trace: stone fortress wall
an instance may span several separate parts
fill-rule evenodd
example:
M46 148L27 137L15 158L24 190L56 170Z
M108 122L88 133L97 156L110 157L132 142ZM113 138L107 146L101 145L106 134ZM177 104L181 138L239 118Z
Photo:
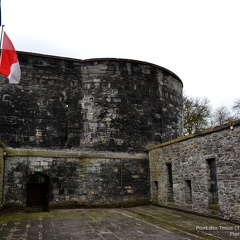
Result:
M110 152L100 153L81 153L76 151L36 150L6 148L7 157L5 163L4 199L4 204L8 206L14 206L24 208L29 205L27 201L31 201L31 198L41 198L41 192L45 189L38 189L37 185L31 187L31 183L29 183L29 178L33 176L47 176L48 185L46 190L47 192L47 206L51 208L74 207L116 207L137 205L148 204L150 197L149 172L149 164L147 154L109 153Z
M0 98L0 130L1 138L0 159L0 204L4 206L27 208L39 204L43 207L50 208L61 207L126 206L152 203L158 205L176 208L202 214L212 215L233 221L240 222L239 184L240 180L240 121L191 135L182 137L182 82L175 74L159 66L134 60L114 59L98 59L84 60L70 59L22 52L18 54L22 70L22 79L20 85L9 85L6 78L1 77Z
M0 127L1 141L5 143L3 205L31 206L46 203L46 207L69 206L118 206L148 203L150 198L149 173L149 164L146 145L165 141L182 135L182 82L174 73L159 66L141 61L121 59L102 59L80 60L20 52L18 56L22 72L22 78L19 85L9 85L6 78L1 77L0 104L2 111L0 115ZM36 202L42 198L42 203Z
M4 171L4 151L3 146L0 142L0 208L2 207L3 203L3 187Z
M1 78L0 100L0 108L4 110L0 116L0 131L2 140L12 147L44 147L57 149L66 148L102 151L122 151L133 152L144 151L145 144L162 142L180 136L182 132L182 82L175 74L161 67L149 63L131 60L115 59L101 59L83 60L71 59L26 53L17 53L21 64L22 78L19 85L4 84L6 78Z
M240 189L239 185L240 179L240 120L230 125L227 124L213 129L207 130L201 133L175 139L149 148L149 154L151 182L151 201L156 204L187 210L198 213L212 215L224 218L230 220L240 222Z

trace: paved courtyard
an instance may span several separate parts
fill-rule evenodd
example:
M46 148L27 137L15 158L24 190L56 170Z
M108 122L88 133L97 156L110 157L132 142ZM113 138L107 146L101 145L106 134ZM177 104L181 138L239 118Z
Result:
M144 239L149 240L153 239L170 240L197 239L240 239L240 225L235 224L220 220L210 218L202 217L195 215L149 205L140 207L111 209L85 209L55 210L50 212L32 213L0 213L0 239L33 240L50 240L57 239L66 240L107 239L111 240L118 239Z

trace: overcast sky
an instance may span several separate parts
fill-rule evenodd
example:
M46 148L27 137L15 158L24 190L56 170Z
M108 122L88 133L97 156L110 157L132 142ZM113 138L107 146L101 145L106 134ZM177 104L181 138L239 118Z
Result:
M224 106L230 108L235 100L240 97L240 11L240 0L66 0L2 0L2 22L5 26L5 30L17 51L23 51L82 59L108 57L134 59L154 63L170 70L180 77L184 85L184 92L189 96L202 98L207 97L210 101L213 108Z

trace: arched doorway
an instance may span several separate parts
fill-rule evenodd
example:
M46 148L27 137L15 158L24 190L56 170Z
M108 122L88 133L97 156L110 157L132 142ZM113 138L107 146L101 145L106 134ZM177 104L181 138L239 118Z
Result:
M27 188L26 207L28 208L35 209L41 211L47 211L48 209L49 180L49 177L45 175L41 174L36 174L29 176L27 179Z

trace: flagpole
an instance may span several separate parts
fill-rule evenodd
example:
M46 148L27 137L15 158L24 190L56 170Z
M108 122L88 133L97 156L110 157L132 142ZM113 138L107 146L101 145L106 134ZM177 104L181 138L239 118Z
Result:
M2 25L1 32L0 45L1 50L2 48L2 39L3 33L3 29L5 25Z

